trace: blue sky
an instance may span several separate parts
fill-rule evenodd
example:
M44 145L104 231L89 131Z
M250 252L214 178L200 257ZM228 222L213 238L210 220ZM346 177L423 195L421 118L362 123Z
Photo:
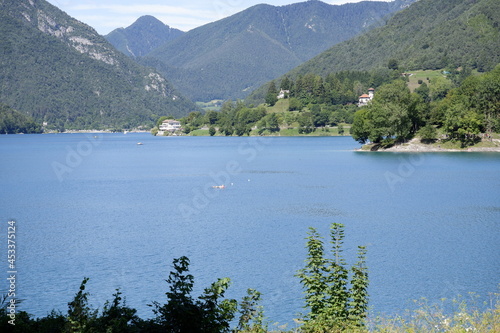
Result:
M277 6L300 2L301 0L197 0L81 0L47 0L52 4L64 11L71 16L95 28L99 34L104 35L117 28L130 26L139 17L145 15L152 15L171 27L186 31L231 15L257 4L264 3ZM335 5L339 4L357 2L362 0L324 0L324 2Z

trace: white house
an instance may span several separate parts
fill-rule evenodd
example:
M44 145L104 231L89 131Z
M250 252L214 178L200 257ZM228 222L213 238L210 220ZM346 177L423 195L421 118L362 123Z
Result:
M174 132L182 130L181 125L179 121L175 120L167 119L169 120L164 120L160 126L159 125L159 130L157 134L158 135L164 135L166 131L167 132L174 133Z
M278 99L282 99L285 98L286 95L289 95L290 91L289 90L285 90L281 89L277 97Z
M368 94L364 94L360 96L359 95L358 107L365 106L373 99L375 90L374 88L370 88L369 90L368 88Z
M369 97L370 95L370 100L373 99L374 95L375 88L374 90L374 88L369 88L368 91Z

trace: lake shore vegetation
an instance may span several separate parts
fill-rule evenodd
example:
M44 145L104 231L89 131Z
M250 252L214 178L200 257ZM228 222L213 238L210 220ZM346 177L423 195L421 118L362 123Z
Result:
M101 310L90 306L90 294L87 290L88 278L84 278L75 296L68 304L67 313L53 310L44 317L37 318L24 311L17 310L23 300L8 301L6 294L0 301L0 328L1 332L46 333L86 332L90 333L131 332L201 332L217 333L221 332L248 333L282 332L299 333L359 333L378 332L383 333L418 332L500 332L500 294L492 294L489 305L477 306L475 294L449 302L443 299L441 304L430 304L424 299L416 301L418 308L403 314L374 316L370 313L368 303L368 269L366 263L366 246L358 246L358 261L349 268L343 256L344 225L336 223L330 225L330 250L327 251L322 237L315 228L309 228L306 246L308 252L304 267L295 274L300 280L304 290L305 314L290 314L296 326L291 328L277 323L272 324L271 318L266 317L261 301L266 296L254 289L249 289L241 301L226 298L225 294L231 284L230 278L218 278L197 297L193 297L194 276L189 273L190 259L184 256L173 260L173 269L166 280L169 286L164 303L153 301L148 306L152 308L153 318L144 319L137 316L137 310L128 306L121 290L116 290L111 301L107 300Z
M493 71L478 75L472 75L464 69L454 73L446 72L452 75L452 80L447 82L441 77L432 78L436 85L431 90L422 80L412 93L405 80L398 80L380 87L372 102L356 112L351 130L353 138L363 144L371 142L370 150L386 149L405 144L417 137L423 144L438 144L439 148L445 149L449 146L460 149L473 147L482 142L489 141L488 148L498 148L498 140L493 139L500 130L500 64Z
M243 101L225 101L218 111L210 109L205 112L192 112L186 117L180 119L183 129L180 135L203 136L340 136L349 135L362 144L370 143L361 149L367 151L381 150L426 151L500 151L500 142L497 134L500 130L500 65L490 72L478 73L466 67L419 71L402 74L398 66L390 63L386 69L367 71L347 71L329 74L326 78L313 74L300 75L295 80L284 76L280 82L270 82L265 103L255 106ZM376 92L372 100L366 106L358 107L358 96L374 87ZM151 132L156 135L156 128Z

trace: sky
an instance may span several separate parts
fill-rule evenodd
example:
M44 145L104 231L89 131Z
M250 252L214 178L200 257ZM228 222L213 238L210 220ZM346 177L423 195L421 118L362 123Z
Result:
M96 29L99 34L105 35L117 28L127 27L134 23L138 18L144 15L151 15L173 28L187 31L200 26L234 14L259 3L265 3L276 6L286 5L298 2L303 2L303 0L206 0L47 0L52 4L78 20L83 22ZM362 0L322 0L325 2L334 5L357 2Z

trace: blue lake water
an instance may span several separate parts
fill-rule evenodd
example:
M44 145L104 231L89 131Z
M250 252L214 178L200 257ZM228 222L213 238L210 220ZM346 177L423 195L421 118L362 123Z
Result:
M424 297L433 302L474 292L486 299L489 292L497 292L500 279L500 153L440 153L418 154L354 152L359 145L349 137L268 137L264 138L210 137L161 137L133 134L0 135L0 238L5 254L0 254L2 275L7 276L7 221L15 218L17 226L17 294L23 301L21 309L42 317L54 308L65 312L84 277L91 277L87 285L92 306L101 307L119 287L130 306L136 308L142 317L152 317L151 301L164 302L172 259L185 255L191 259L190 271L195 277L195 297L219 277L229 277L233 282L226 296L239 299L244 296L248 287L262 292L265 314L271 322L290 323L302 310L303 296L299 280L293 275L302 267L306 257L305 238L309 226L315 227L327 238L331 222L345 223L345 256L349 264L355 263L357 245L367 245L370 280L370 305L373 313L398 313L413 306L412 300ZM1 279L0 290L7 290L7 279ZM226 189L216 190L210 186L225 184Z

